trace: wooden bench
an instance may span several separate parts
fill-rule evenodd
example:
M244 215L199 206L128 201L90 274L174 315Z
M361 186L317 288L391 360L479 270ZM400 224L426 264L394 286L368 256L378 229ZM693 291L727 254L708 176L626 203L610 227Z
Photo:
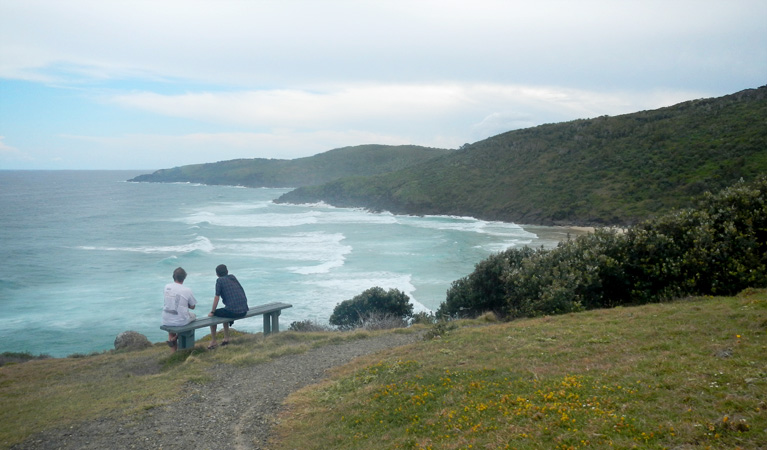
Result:
M195 329L220 324L234 320L241 320L252 316L263 315L263 331L265 335L267 334L279 332L279 317L281 310L292 307L293 305L279 302L278 302L251 307L245 316L237 319L225 318L216 316L199 318L185 325L179 326L168 326L164 325L159 328L168 332L177 334L177 339L178 349L184 349L193 348L195 343Z

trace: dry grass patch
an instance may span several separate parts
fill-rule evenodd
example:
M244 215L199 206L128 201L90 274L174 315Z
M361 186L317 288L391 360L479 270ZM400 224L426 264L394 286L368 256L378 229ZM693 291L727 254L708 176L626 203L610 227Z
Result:
M6 365L0 368L0 396L3 406L0 410L0 447L7 447L22 440L29 435L54 426L66 426L80 421L113 414L134 414L154 408L172 399L179 391L178 375L173 367L163 371L163 367L169 358L168 347L159 345L142 351L127 353L107 353L75 358L53 358ZM188 364L184 369L184 377L199 377L201 372Z
M0 448L7 448L38 432L100 417L123 417L146 412L175 400L182 394L185 383L205 384L213 380L208 371L214 365L227 364L243 366L257 364L288 354L300 354L316 346L368 337L372 332L362 331L345 333L337 332L315 332L309 333L283 332L264 337L262 333L252 334L232 331L230 344L211 351L206 349L210 341L209 335L200 338L193 350L172 353L163 343L141 351L121 353L108 352L86 356L32 360L20 358L24 362L16 363L14 359L0 368Z

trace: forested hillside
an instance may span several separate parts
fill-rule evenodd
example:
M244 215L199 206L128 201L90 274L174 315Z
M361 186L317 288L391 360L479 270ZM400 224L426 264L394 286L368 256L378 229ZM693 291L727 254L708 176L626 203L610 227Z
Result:
M675 208L690 206L696 197L706 191L716 191L741 179L749 181L767 172L767 90L766 86L718 98L688 101L671 107L612 117L605 116L512 131L481 141L420 165L383 175L344 178L319 186L308 186L285 194L277 201L302 203L321 200L339 206L355 206L398 213L460 215L530 224L578 224L587 225L630 224Z
M242 159L203 164L191 165L159 170L151 174L140 175L128 181L143 182L190 182L215 185L234 185L252 187L295 187L320 184L342 177L354 175L372 175L394 171L424 162L450 152L449 150L407 145L399 146L371 145L338 148L313 156L291 160L269 159Z

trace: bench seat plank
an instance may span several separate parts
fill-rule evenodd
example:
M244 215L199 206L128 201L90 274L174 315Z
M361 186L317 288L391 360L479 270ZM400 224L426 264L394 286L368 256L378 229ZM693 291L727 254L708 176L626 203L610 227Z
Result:
M263 315L264 325L264 334L279 331L279 317L281 310L292 307L289 303L275 302L267 304L255 306L249 309L245 316L236 319L219 317L203 317L181 326L175 326L161 325L161 329L178 335L178 349L184 349L194 347L194 330L235 320L239 320L258 315Z

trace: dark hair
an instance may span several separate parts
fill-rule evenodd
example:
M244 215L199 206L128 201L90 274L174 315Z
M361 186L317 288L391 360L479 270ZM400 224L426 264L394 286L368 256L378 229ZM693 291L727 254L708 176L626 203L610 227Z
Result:
M226 266L227 265L221 264L217 266L216 269L217 276L221 277L224 276L228 275L228 270Z
M173 280L178 282L182 282L186 279L187 274L183 268L179 267L174 270L173 275Z

